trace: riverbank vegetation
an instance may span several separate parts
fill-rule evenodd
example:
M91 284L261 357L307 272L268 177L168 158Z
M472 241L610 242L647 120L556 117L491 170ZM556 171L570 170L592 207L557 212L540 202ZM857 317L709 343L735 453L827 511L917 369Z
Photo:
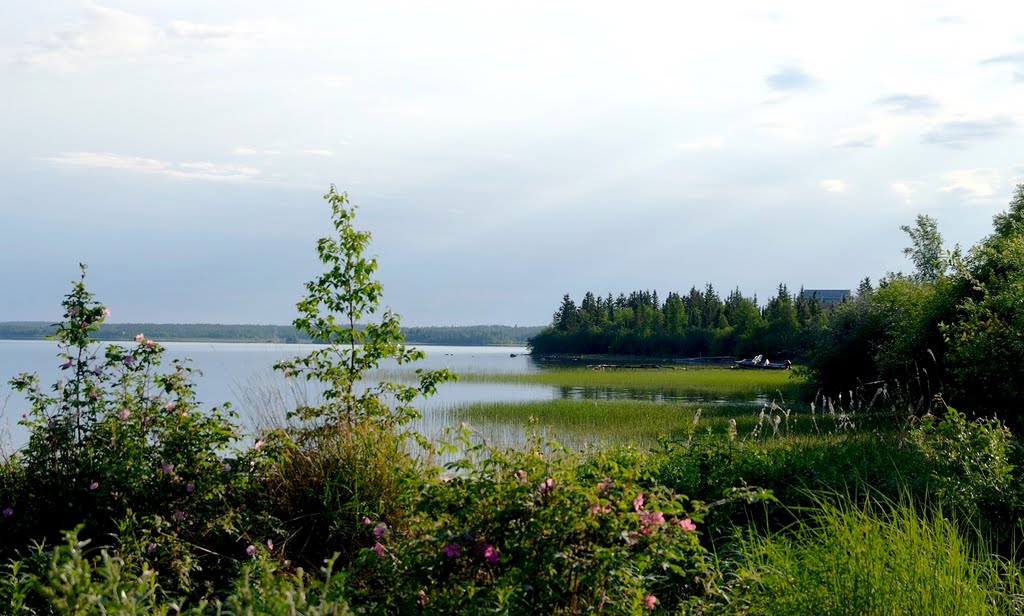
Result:
M382 289L373 277L377 263L363 256L370 235L353 227L354 211L334 188L328 193L336 234L317 243L326 271L306 285L295 326L328 344L276 367L292 378L321 382L324 400L292 409L280 424L245 435L231 408L204 409L194 402L193 367L184 361L165 365L161 344L139 332L131 344L99 348L92 337L108 313L79 279L65 299L55 342L64 377L50 386L27 374L13 380L30 401L28 445L0 462L0 602L11 614L346 614L350 613L671 614L1010 614L1024 611L1019 561L1024 502L1019 441L997 419L969 417L928 388L935 370L912 384L857 388L840 395L761 403L687 404L583 399L465 409L466 418L483 422L504 412L512 422L532 415L553 425L564 418L664 432L656 443L565 448L534 433L516 447L488 447L463 429L442 442L428 442L407 429L419 399L453 376L445 372L418 372L415 382L366 384L362 377L386 359L413 364L420 354L402 344L397 315L378 311ZM1018 275L1002 244L990 277L973 252L965 269L985 290L947 331L947 354L965 363L1008 334L993 325L1017 313L993 298L1010 298ZM635 371L628 376L658 380L688 375L688 371ZM595 371L555 371L553 376L568 386ZM1000 409L995 393L979 409ZM455 452L454 461L441 468L435 461ZM973 353L951 349L961 339ZM592 378L621 378L612 370Z

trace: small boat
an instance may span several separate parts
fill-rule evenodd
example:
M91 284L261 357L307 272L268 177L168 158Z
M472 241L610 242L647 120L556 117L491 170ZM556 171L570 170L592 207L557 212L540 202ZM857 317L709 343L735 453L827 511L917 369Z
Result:
M735 362L735 368L752 369L785 370L789 370L792 364L789 359L782 362L777 362L773 363L761 355L758 355L751 359L745 359Z

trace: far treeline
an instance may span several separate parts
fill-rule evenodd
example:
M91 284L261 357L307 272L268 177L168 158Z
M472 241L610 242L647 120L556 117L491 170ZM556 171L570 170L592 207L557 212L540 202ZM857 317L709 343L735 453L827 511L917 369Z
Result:
M693 288L685 297L673 292L662 302L653 291L603 298L587 293L579 307L566 295L548 327L529 341L534 353L604 353L675 356L763 354L770 358L800 360L809 377L831 394L854 389L864 384L912 385L924 396L942 396L948 403L978 412L1017 416L1024 389L1024 183L1017 187L1008 210L993 217L993 232L968 250L946 249L935 218L919 214L913 226L902 226L912 244L903 251L914 265L914 273L889 273L874 285L865 277L851 300L828 308L790 293L784 284L763 308L736 289L723 302L709 284L703 292Z
M150 338L162 341L297 343L308 343L313 342L309 336L296 330L295 326L269 325L113 323L103 325L94 337L103 341L129 341L139 332ZM413 344L457 345L472 346L497 345L522 345L532 336L540 332L542 327L529 327L494 325L478 325L474 326L414 327L402 329L406 341ZM55 334L55 325L44 322L0 322L0 339L27 340L44 339Z

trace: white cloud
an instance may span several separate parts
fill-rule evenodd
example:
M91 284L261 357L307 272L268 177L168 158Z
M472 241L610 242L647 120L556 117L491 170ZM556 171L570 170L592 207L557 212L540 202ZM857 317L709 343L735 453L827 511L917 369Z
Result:
M194 162L174 163L151 158L128 156L111 153L81 152L63 152L44 159L56 165L71 167L118 170L136 173L155 174L178 178L217 181L244 181L254 179L259 173L258 169L234 165L225 165L202 161Z
M912 199L915 190L911 182L901 181L890 183L890 188L903 199L905 203L910 203Z
M993 197L1001 186L1001 171L994 169L965 169L948 172L944 176L947 183L940 189L945 192L959 193L970 198L981 199Z
M839 193L845 192L847 189L847 185L845 181L838 179L826 179L821 181L820 185L822 189L828 192Z
M306 149L304 150L300 150L299 153L313 156L328 157L332 157L335 155L334 152L326 149Z
M154 50L160 41L161 34L151 21L140 15L103 6L87 0L82 3L84 12L80 20L60 25L37 37L13 55L17 61L33 68L63 71L71 71L79 68L87 62L100 59L130 60Z

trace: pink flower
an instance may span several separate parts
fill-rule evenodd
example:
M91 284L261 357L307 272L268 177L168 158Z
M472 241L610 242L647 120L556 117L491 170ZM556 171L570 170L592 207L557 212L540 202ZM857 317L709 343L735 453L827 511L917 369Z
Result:
M425 607L427 603L427 597L426 593L424 589L420 589L417 594L418 599L418 603L421 607Z
M73 316L78 314L80 312L80 308L77 306L73 306L68 310L68 314Z
M372 524L372 522L369 517L364 517L362 521L362 524L367 526Z
M173 464L165 462L161 464L161 472L166 475L171 474L174 470L174 466Z
M13 517L14 513L14 512L13 508L9 507L8 507L4 509L2 513L4 518L9 518Z
M103 313L103 314L105 318L109 318L111 316L111 312L109 308L105 307L104 306Z
M388 528L385 523L381 522L374 527L373 532L374 537L378 539L384 536L388 533Z
M526 471L522 469L520 469L515 472L515 477L522 483L527 483L528 479Z
M142 343L145 339L145 337L143 333L138 333L134 338L135 342L140 343Z
M94 481L89 484L89 489L90 491L94 491L98 489L99 485L99 483L95 481Z
M555 488L555 484L554 480L550 477L549 477L540 483L539 490L541 494L545 494L550 492Z
M257 548L253 545L251 544L246 547L245 551L246 555L250 556L251 557L255 555L257 550Z
M134 355L128 354L123 360L124 365L130 367L134 365L136 361L136 359Z
M67 358L63 364L61 365L61 369L64 370L68 369L72 367L73 362L71 358Z
M145 346L147 349L151 349L155 347L155 343L152 339L147 339L145 342Z
M158 545L154 542L150 542L147 546L146 550L148 554L152 554L156 552Z
M605 493L612 487L613 483L610 479L606 478L605 479L597 483L597 488L601 493Z
M190 482L186 484L186 492L188 493L192 493L195 491L195 487L194 483Z
M265 442L265 441L261 440L257 440L255 444L254 443L254 448L255 450L259 450L264 446Z
M458 543L451 542L446 545L442 548L442 552L449 558L453 558L457 557L461 555L461 547Z
M185 513L181 510L176 510L174 514L174 517L176 521L183 521L185 518Z
M274 544L272 540L273 539L268 538L266 542L268 549L272 551L274 548Z
M681 527L684 531L689 532L693 532L697 530L696 525L688 518L676 520L676 524Z
M118 415L121 420L127 420L130 416L130 411L126 408L121 409L121 410Z
M634 511L639 512L643 509L644 503L645 501L643 493L641 491L636 497L633 502Z
M643 601L645 609L650 611L654 609L656 604L658 603L658 599L653 595L648 595L644 597Z
M98 399L100 397L101 393L99 390L95 389L91 389L88 393L89 397L94 399Z
M495 564L499 562L500 556L498 549L494 545L488 544L484 546L482 554L486 561L491 564Z
M660 511L653 512L640 512L641 532L644 534L648 534L665 523L664 514Z
M385 550L384 546L380 542L376 542L372 548L379 557L383 557Z
M164 406L165 411L169 412L173 410L175 405L172 401L168 401Z
M222 464L222 470L225 472L231 472L232 468L230 464L226 462Z

